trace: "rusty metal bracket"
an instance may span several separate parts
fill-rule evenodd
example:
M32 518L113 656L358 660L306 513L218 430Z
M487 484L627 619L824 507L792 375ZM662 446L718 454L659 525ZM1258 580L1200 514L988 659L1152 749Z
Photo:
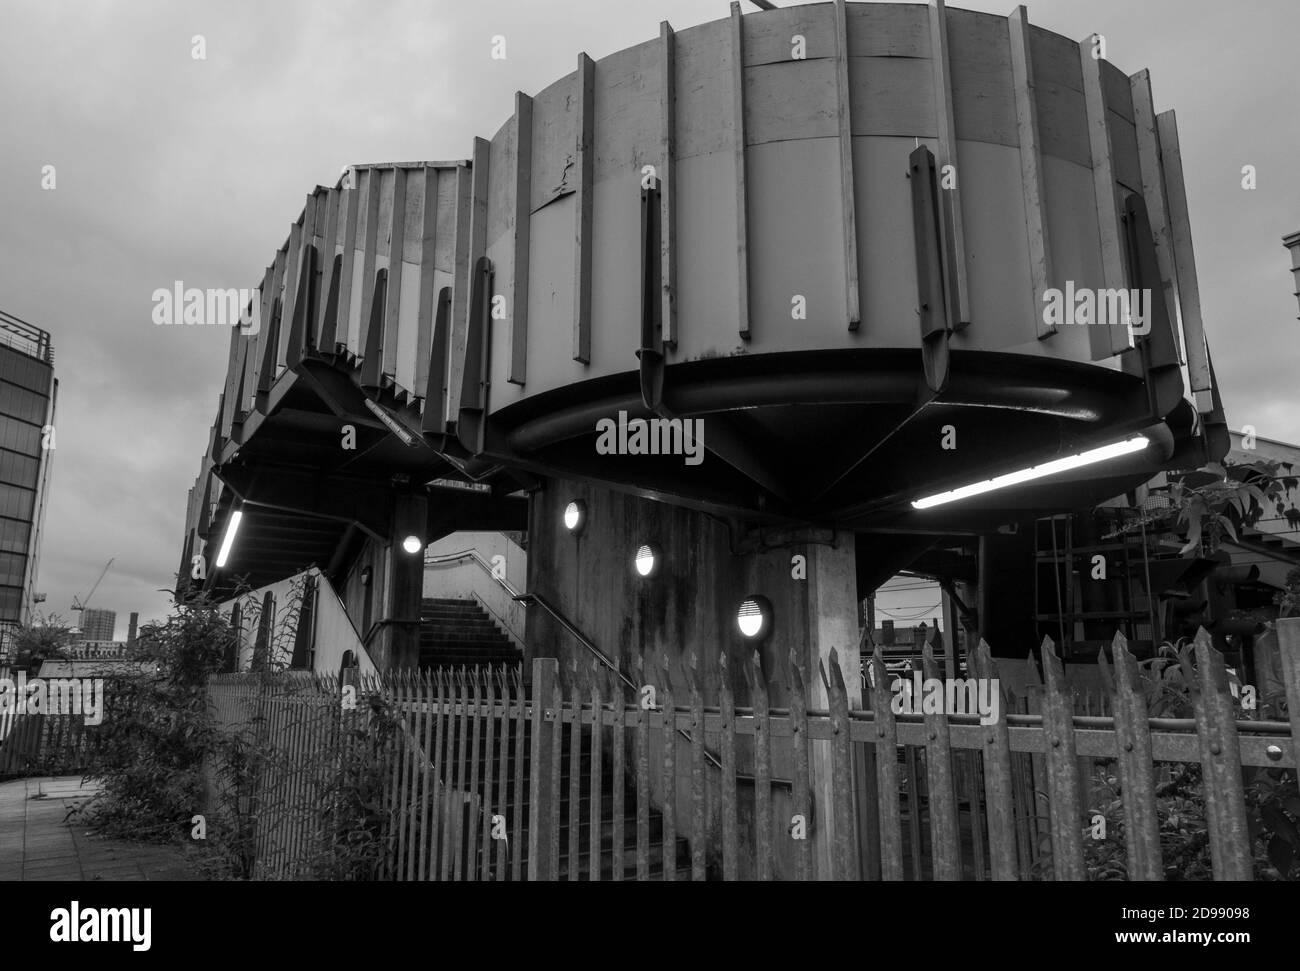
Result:
M658 179L652 179L649 187L643 187L641 191L641 263L640 286L641 325L640 346L636 353L640 363L639 372L642 400L647 410L658 411L662 404L664 383L664 368L661 286L661 266L660 188Z
M923 364L927 384L935 393L943 391L947 383L949 368L949 336L953 329L948 307L947 296L951 289L942 241L935 159L928 147L919 146L909 156L909 175L911 186L918 292L918 308Z
M489 379L491 323L490 316L490 299L493 270L491 261L486 257L479 257L475 264L469 309L460 404L456 429L458 440L473 455L481 454L484 450Z
M387 296L388 272L385 267L377 271L369 318L360 377L360 387L369 390L379 390L382 382L382 364L383 334Z

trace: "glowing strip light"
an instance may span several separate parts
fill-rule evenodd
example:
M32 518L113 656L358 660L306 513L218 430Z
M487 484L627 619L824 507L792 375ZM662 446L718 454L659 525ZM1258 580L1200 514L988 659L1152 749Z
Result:
M233 545L234 540L242 518L242 510L235 510L231 514L216 562L216 567L221 569L225 566Z
M925 509L1046 477L1062 472L1105 461L1142 450L1150 443L1146 436L1136 437L1035 466L913 501L911 505L916 509Z
M395 435L409 448L420 444L420 440L415 437L409 430L383 408L370 399L364 399L365 406Z

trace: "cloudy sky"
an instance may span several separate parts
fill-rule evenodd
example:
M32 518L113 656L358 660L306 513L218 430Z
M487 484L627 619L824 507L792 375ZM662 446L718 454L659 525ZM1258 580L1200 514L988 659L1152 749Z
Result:
M73 595L85 594L109 556L117 558L93 602L118 611L120 637L130 610L161 617L179 557L186 493L197 471L223 375L229 333L219 328L159 328L150 321L152 292L180 280L198 287L253 287L315 184L332 184L347 163L463 158L475 135L491 136L511 111L514 91L535 92L572 70L579 50L600 57L657 35L660 19L680 29L728 15L725 0L225 0L221 2L0 0L0 307L52 332L61 387L53 479L39 583L50 611L70 620ZM1106 35L1109 59L1128 73L1151 68L1157 111L1177 107L1207 328L1232 425L1254 424L1262 436L1300 442L1300 325L1280 236L1300 228L1300 117L1295 46L1300 33L1300 5L1293 0L1037 0L1028 4L1030 21L1068 36ZM1006 15L1012 1L965 0L952 5ZM1242 166L1257 167L1258 189L1242 190ZM506 37L506 59L490 58L493 35ZM56 189L41 189L42 167L55 165ZM206 60L191 57L194 35L204 36Z

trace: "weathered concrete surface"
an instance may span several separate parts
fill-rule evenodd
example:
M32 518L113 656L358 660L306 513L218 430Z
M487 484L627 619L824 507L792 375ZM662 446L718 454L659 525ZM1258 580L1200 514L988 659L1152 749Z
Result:
M88 833L85 825L67 822L68 811L93 796L98 787L83 782L80 777L43 777L0 783L0 881L97 881L193 880L198 878L186 864L183 852L175 847L157 846L101 838Z

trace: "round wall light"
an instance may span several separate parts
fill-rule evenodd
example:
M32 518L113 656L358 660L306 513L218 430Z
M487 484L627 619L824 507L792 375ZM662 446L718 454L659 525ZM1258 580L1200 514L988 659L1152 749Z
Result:
M424 544L420 538L414 535L408 535L402 542L402 549L409 554L416 554L422 551Z
M563 514L563 522L566 529L576 535L580 533L586 524L586 508L583 502L576 500L568 503Z
M643 544L637 550L634 559L634 567L637 574L645 579L654 575L658 571L662 557L658 548L650 544Z
M741 635L748 640L760 640L770 633L772 625L772 610L769 600L760 596L754 596L744 600L738 608L736 617L737 627Z

